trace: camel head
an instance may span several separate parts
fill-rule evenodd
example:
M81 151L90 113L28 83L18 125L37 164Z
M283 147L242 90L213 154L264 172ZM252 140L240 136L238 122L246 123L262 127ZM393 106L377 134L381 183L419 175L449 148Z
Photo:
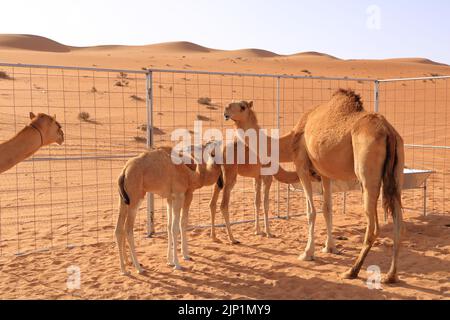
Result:
M226 121L230 120L230 119L236 122L245 122L253 112L252 110L253 104L253 102L242 101L240 102L234 102L230 103L228 107L226 108L224 113L224 117Z
M61 145L64 141L64 133L60 124L56 120L56 115L53 117L43 113L39 113L36 115L32 112L30 112L30 119L31 121L30 126L40 132L42 145L48 145L54 143Z

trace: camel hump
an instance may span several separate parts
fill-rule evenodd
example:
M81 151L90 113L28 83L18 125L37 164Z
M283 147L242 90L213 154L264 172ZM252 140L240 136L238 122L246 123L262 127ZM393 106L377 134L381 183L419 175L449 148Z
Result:
M332 108L336 108L343 112L350 113L355 112L359 112L364 111L363 104L362 99L361 101L361 96L351 89L346 89L340 88L334 93L332 98L330 102Z

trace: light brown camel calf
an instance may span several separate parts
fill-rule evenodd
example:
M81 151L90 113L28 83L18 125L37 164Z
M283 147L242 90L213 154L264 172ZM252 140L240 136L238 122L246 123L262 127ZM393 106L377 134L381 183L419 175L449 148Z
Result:
M64 134L59 123L56 120L56 116L52 117L46 114L40 113L36 116L34 113L30 112L30 118L31 122L11 139L5 142L0 144L0 173L10 169L17 164L26 159L38 151L41 147L55 143L61 145L64 141Z
M224 114L225 120L233 120L235 129L241 129L245 131L251 129L255 130L257 134L257 141L256 150L250 150L248 140L242 141L236 137L234 143L228 146L224 145L222 150L223 154L223 159L226 159L227 148L234 148L234 152L235 158L232 164L226 162L222 166L223 188L222 202L220 208L224 218L229 238L232 243L239 243L233 236L231 231L229 219L229 205L231 192L236 183L237 175L253 178L255 194L254 202L255 218L255 234L261 234L259 217L261 205L261 186L263 186L263 202L265 234L267 237L271 237L269 225L269 204L270 190L273 178L283 183L289 184L298 182L299 180L296 172L285 171L280 165L275 175L261 175L261 169L269 165L262 165L259 156L259 151L261 143L259 133L260 127L258 123L256 115L253 109L253 102L240 101L232 103L225 109ZM210 203L211 221L211 236L214 241L216 239L215 228L216 205L221 188L216 184ZM292 161L292 156L289 154L281 154L284 149L291 148L291 137L286 137L280 140L280 162L285 162ZM245 148L245 159L244 163L238 164L237 159L237 151L239 145ZM257 156L257 164L250 164L249 158L251 152L255 152ZM271 155L271 139L267 136L268 155Z
M115 232L119 251L121 270L123 274L127 274L125 266L127 262L126 257L126 239L130 249L133 265L140 274L144 271L137 259L134 242L133 228L137 211L147 192L157 194L167 200L167 213L168 251L167 255L168 265L173 266L177 269L181 269L177 255L177 243L178 235L181 225L181 237L182 253L185 260L190 260L188 251L186 229L188 222L189 207L192 201L194 191L199 188L216 183L220 174L220 167L214 163L212 152L206 163L190 165L174 164L171 157L172 147L165 147L145 152L127 162L118 181L120 196L120 208L118 220Z
M362 188L364 204L364 209L367 219L367 228L362 250L352 268L344 274L345 278L356 278L367 255L379 233L379 229L377 213L377 202L382 188L384 209L392 215L394 223L394 241L392 263L385 281L391 283L397 281L397 264L399 251L402 222L401 187L403 183L404 153L404 144L401 137L382 115L365 111L359 95L352 91L341 89L334 94L330 101L318 106L303 117L291 133L294 162L307 199L307 213L309 229L307 246L301 259L308 260L314 259L314 231L316 212L313 202L311 180L308 174L308 166L311 162L314 169L322 178L324 201L323 210L327 227L327 238L324 250L333 253L335 249L332 232L331 180L353 180L358 179Z

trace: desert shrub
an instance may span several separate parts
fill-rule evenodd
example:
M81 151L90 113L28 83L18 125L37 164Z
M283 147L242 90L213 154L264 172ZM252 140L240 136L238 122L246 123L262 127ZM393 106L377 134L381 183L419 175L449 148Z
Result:
M135 136L134 139L136 142L141 143L147 143L147 139L144 137L139 136Z
M132 95L129 97L133 100L138 101L144 101L144 99L136 95Z
M78 115L78 119L81 121L89 121L90 119L90 114L87 112L80 112Z
M0 79L8 80L12 80L12 78L4 71L0 71Z
M202 105L211 106L212 104L211 98L207 97L200 97L198 100L198 104Z
M204 121L212 121L210 118L199 114L196 116L197 120Z

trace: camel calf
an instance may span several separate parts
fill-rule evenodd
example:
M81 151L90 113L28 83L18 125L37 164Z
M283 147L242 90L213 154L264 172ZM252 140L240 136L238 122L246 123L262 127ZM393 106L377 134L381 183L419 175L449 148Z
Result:
M128 274L125 267L126 252L125 241L127 241L130 249L132 262L138 273L143 273L143 269L137 259L134 242L133 227L137 211L147 192L154 193L166 199L167 203L167 213L168 251L167 255L168 265L173 266L177 269L181 269L177 255L177 240L181 224L181 247L184 260L190 260L187 243L186 229L188 221L189 208L192 201L194 191L199 188L216 183L220 173L220 167L214 164L211 154L206 164L197 164L190 166L183 164L174 164L171 157L171 148L165 147L145 152L127 162L118 180L120 196L120 209L115 234L118 245L122 275Z

